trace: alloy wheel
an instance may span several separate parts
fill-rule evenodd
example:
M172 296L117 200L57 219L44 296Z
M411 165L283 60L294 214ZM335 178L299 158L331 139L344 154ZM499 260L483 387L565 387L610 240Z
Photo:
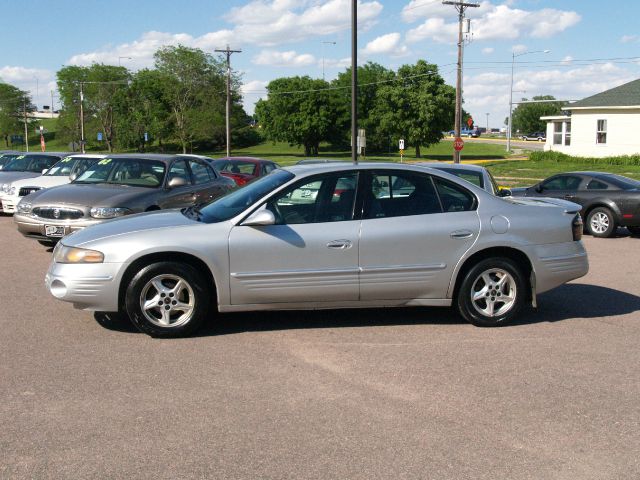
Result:
M159 327L178 327L189 322L195 311L195 296L192 288L187 281L177 275L163 274L150 279L142 290L140 297L140 309L148 321Z
M488 317L497 317L505 314L513 307L516 301L517 291L516 282L510 273L505 270L498 268L494 268L485 271L478 276L474 281L471 291L471 302L476 310L481 314Z

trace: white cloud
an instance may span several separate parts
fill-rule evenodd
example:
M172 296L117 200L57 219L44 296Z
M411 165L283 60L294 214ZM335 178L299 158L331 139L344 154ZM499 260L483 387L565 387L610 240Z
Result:
M512 53L516 54L521 54L527 51L528 49L528 47L526 45L522 44L516 44L518 45L513 45L511 49Z
M363 51L364 55L387 54L395 57L405 55L408 50L406 46L401 44L401 34L396 32L380 36L369 42Z
M486 1L481 3L480 9L468 9L468 15L472 20L472 29L475 40L486 40L515 39L521 37L548 38L567 29L579 22L581 18L578 13L571 11L564 11L548 8L536 11L530 11L514 8L507 4L494 5L490 2ZM440 15L428 15L423 24L407 32L407 42L416 42L428 39L441 43L449 43L457 39L457 22L452 21L447 24L446 20L449 16L442 14ZM434 5L433 10L437 13ZM421 10L417 7L415 11Z
M250 115L254 114L255 104L259 99L263 99L267 97L266 88L269 82L268 81L254 80L243 84L241 87L241 91L243 96L243 100L245 111Z
M640 37L637 35L624 35L620 38L620 42L623 43L627 43L636 42L640 40Z
M495 49L492 47L487 47L482 49L482 53L486 55L493 53Z
M316 36L330 35L350 29L350 0L330 0L322 2L313 1L273 0L271 1L255 0L245 5L232 9L225 17L228 21L234 24L237 37L248 43L255 44L268 47L290 42L299 41ZM383 8L381 2L375 1L358 0L358 19L359 29L365 30L371 27L376 21Z
M457 17L457 10L451 5L443 5L441 1L437 1L425 2L425 0L412 0L402 9L402 17L405 22L411 23L423 18L435 17L448 18L452 18Z
M50 92L56 90L55 74L49 70L43 69L29 68L18 66L5 66L0 68L0 80L10 84L30 94L34 102L40 106L44 104L48 105L52 102Z
M283 67L302 67L311 65L317 62L314 56L309 54L298 54L294 51L286 51L264 50L252 58L254 64L259 65Z

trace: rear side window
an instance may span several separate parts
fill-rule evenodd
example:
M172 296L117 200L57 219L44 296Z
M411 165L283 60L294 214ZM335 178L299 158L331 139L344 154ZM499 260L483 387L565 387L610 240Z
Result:
M606 183L593 179L588 183L587 188L589 190L605 190L609 188L609 187Z
M395 172L391 173L379 172L374 172L365 192L365 218L383 218L441 213L442 211L436 190L430 176L411 172Z
M434 178L434 182L436 186L444 212L455 212L475 210L476 206L476 200L474 195L469 191L458 185L439 178Z

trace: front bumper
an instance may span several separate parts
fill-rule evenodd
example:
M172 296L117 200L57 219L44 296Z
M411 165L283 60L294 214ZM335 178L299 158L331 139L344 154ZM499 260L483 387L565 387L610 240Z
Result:
M14 214L16 206L19 201L20 201L21 197L17 196L0 196L0 201L2 205L2 212L9 214Z
M60 300L73 303L75 308L93 311L118 311L119 286L121 277L124 272L123 264L117 263L85 264L63 264L52 262L45 278L45 284L50 293L56 298Z
M19 232L26 237L33 238L40 240L58 241L64 236L92 225L104 222L106 220L95 219L63 220L45 219L28 215L24 215L16 213L13 217ZM46 228L48 226L62 227L64 231L62 236L53 236L47 235Z

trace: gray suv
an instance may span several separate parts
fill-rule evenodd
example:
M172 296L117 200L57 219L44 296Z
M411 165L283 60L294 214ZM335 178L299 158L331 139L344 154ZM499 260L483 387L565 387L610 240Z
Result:
M24 236L34 238L45 244L53 244L66 235L82 228L125 215L155 210L184 207L207 202L224 194L236 186L233 180L220 176L210 164L210 158L197 156L137 154L133 155L113 155L98 161L69 184L36 192L25 197L18 203L14 217L18 229Z

